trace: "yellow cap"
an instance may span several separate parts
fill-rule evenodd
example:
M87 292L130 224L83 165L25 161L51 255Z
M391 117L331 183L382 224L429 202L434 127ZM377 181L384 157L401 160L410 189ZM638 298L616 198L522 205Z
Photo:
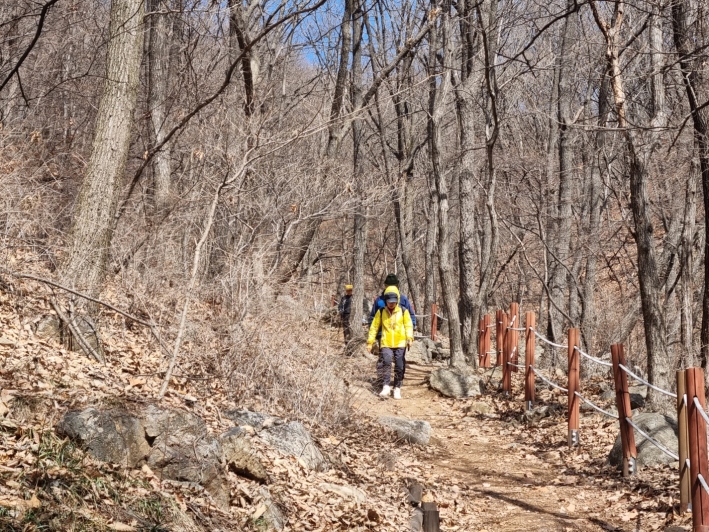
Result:
M353 289L353 285L349 284L348 284L346 285L345 286L345 290L351 290Z

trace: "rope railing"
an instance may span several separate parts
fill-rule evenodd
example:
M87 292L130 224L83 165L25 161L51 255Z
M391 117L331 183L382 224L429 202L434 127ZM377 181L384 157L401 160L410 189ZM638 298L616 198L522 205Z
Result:
M545 382L549 385L566 393L568 393L568 389L562 387L551 381L544 376L544 375L537 371L536 367L529 365L530 369Z
M708 426L709 424L709 417L702 406L701 405L697 397L695 396L693 400L695 406L696 406L697 410Z
M679 460L679 456L669 450L646 433L635 424L630 418L626 417L626 422L632 426L635 430L647 439L651 443L656 447L669 456L675 460Z
M509 396L512 390L512 373L524 367L525 409L531 410L535 401L535 386L542 384L568 395L568 446L575 447L580 446L580 404L585 403L591 409L583 409L589 414L597 413L619 421L622 450L622 469L624 477L637 472L638 449L635 442L636 436L641 436L665 455L679 463L679 496L681 513L691 508L694 524L709 528L709 482L709 465L707 461L707 428L709 424L709 414L702 406L704 398L704 373L700 367L677 371L677 394L649 382L628 368L622 344L611 344L611 361L604 360L608 353L593 356L581 349L580 330L572 327L568 331L568 341L564 344L554 342L537 331L535 312L519 313L519 304L511 303L509 313L499 309L494 316L486 315L480 322L480 350L484 356L498 354L498 365L503 367L502 393ZM660 393L677 400L678 424L679 429L678 448L674 452L633 422L633 414L628 383L630 378ZM615 386L615 414L581 394L581 358L611 369ZM567 387L558 384L535 368L535 343L537 339L553 348L568 349ZM523 340L524 352L524 365L515 363L519 345L519 332L528 332ZM492 351L490 345L490 327L496 327L497 350ZM703 499L701 506L694 499L698 492ZM524 320L525 328L520 327Z
M598 364L609 367L613 367L611 362L607 362L600 359L592 356L586 353L576 346L574 346L574 349L579 352L580 355Z
M436 317L439 319L441 319L445 321L448 321L447 318L444 317L438 314L436 314Z
M663 389L653 385L637 375L630 370L625 366L623 364L619 364L619 367L629 375L636 379L638 381L659 392L674 398L678 398L676 394Z
M568 349L568 345L564 345L555 343L549 340L543 336L535 329L530 329L534 332L535 336L544 342L555 347L564 349Z
M619 416L604 410L587 399L577 392L574 392L575 396L576 396L584 402L599 412L607 416L615 419L619 419Z

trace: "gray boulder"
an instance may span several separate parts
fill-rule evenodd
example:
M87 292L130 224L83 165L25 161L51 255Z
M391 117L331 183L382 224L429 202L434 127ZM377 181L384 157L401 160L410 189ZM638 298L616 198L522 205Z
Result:
M424 342L414 341L411 348L406 352L406 362L421 365L430 365L432 361L431 351L427 348Z
M477 396L481 395L481 386L479 380L479 376L457 368L440 368L431 372L429 381L430 387L445 396L457 398L466 397Z
M222 451L219 441L208 432L205 422L200 417L185 411L164 409L151 405L145 409L145 433L153 442L152 449L148 458L148 466L162 478L178 481L195 483L204 487L218 505L223 508L229 507L229 487L221 469Z
M633 423L655 440L672 452L677 453L678 445L677 430L677 423L675 419L669 416L656 413L640 413L632 417ZM637 466L648 466L671 463L676 460L667 455L650 442L635 429L634 435L637 451ZM608 460L611 465L622 467L622 448L619 434L609 456Z
M260 519L264 521L267 526L278 531L282 530L285 527L287 520L276 503L273 500L267 487L261 487L259 493L261 503L257 512L263 512L256 521Z
M41 317L36 326L35 334L40 338L46 340L53 340L58 342L61 341L61 323L59 319L56 315L49 314Z
M76 442L92 456L101 461L118 464L124 467L134 467L146 458L150 452L150 446L145 437L145 433L142 421L122 410L100 411L93 408L88 408L84 410L68 412L57 427L59 433L64 435Z
M329 464L313 441L309 433L301 423L295 421L285 424L280 424L272 426L259 432L259 437L277 449L296 458L301 458L310 469L321 471L329 469Z
M239 475L256 481L262 483L268 483L268 474L265 468L256 455L251 445L248 434L242 428L236 427L219 436L219 441L221 446L223 459L229 468Z
M225 413L226 417L235 423L240 426L252 426L256 431L263 430L264 425L268 425L268 419L275 419L268 415L256 412L245 410L233 410Z
M423 445L427 445L430 441L431 427L429 423L425 421L415 420L407 420L402 418L383 416L378 419L380 424L396 432L400 438L411 443Z

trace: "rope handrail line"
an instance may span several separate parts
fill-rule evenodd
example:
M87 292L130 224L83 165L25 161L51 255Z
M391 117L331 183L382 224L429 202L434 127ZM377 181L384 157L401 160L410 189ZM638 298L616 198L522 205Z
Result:
M709 493L709 487L706 482L704 478L701 474L698 474L697 477L704 490L708 495Z
M512 318L512 319L508 325L508 329L512 328L516 320L517 316L516 313Z
M687 395L686 393L684 394L682 399L685 407L687 407L688 406L687 401Z
M576 346L574 346L574 349L579 352L582 356L587 358L592 361L604 366L611 367L612 367L612 363L604 361L598 358L596 358L586 353Z
M675 460L679 460L679 456L673 453L661 444L655 440L646 433L635 424L630 418L626 417L626 421L638 432L643 436L651 443L667 455L671 457Z
M507 363L510 367L511 366L518 368L522 368L526 367L524 365L514 364L513 363L508 361Z
M496 354L496 351L488 351L483 354Z
M555 347L566 349L568 348L568 345L563 345L552 342L543 336L533 328L530 327L531 329L538 338L546 343Z
M517 331L519 332L523 332L527 330L527 328L520 328L508 327L509 330Z
M444 317L440 315L436 314L435 316L440 319L445 320L443 321L448 321L447 318Z
M602 409L587 399L577 392L573 392L577 397L596 410L603 414L607 416L615 419L619 419L619 416L606 411Z
M490 324L492 325L488 325L487 328L492 328L496 326L495 324Z
M530 365L529 367L531 368L533 372L537 375L545 382L551 386L560 390L564 392L568 393L568 389L562 387L554 383L546 378L545 376L538 372L534 366Z
M694 404L698 410L701 416L704 420L707 425L709 425L709 417L702 407L697 397L695 396L693 400Z
M659 392L674 398L678 398L676 394L665 390L654 385L653 385L632 372L627 367L622 364L618 366L628 374L640 382L641 382L655 390Z

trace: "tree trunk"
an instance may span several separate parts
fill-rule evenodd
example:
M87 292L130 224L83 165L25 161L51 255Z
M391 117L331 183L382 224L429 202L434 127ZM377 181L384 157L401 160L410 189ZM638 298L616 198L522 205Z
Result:
M709 212L709 137L709 109L700 107L709 94L703 74L705 57L701 54L696 54L692 44L700 51L707 44L706 24L694 24L699 29L695 35L690 34L687 11L690 7L682 2L672 3L672 12L674 41L679 57L679 65L685 87L693 122L696 150L702 182L703 199L705 215ZM701 346L699 355L702 368L707 369L709 358L709 288L709 256L704 247L704 287L702 303L702 315L700 341ZM706 20L704 1L700 1L697 6L696 21ZM704 246L709 242L709 223L704 222ZM705 380L709 385L709 372L705 371Z
M569 274L569 264L572 217L572 204L574 176L573 171L572 131L573 119L572 105L574 96L572 83L574 67L572 49L576 39L578 21L577 14L573 13L565 18L561 39L561 44L558 60L558 97L557 102L559 185L551 245L554 252L551 258L553 266L550 282L550 296L556 305L550 305L549 316L553 333L552 341L561 342L565 333L566 326L570 326L556 307L564 309L569 288L567 281ZM573 9L574 0L567 0L567 10Z
M105 277L112 237L112 226L129 149L143 46L143 28L144 0L113 0L111 6L110 25L106 67L106 76L99 108L92 151L77 202L71 234L71 241L66 259L61 269L61 276L66 284L93 297L98 297Z
M162 144L169 129L167 122L168 83L170 70L171 42L171 33L172 25L170 20L168 3L164 0L148 0L148 8L149 12L147 17L149 29L148 34L148 105L154 137L155 146ZM164 212L169 203L171 175L170 152L166 145L153 157L153 172L155 211L159 214Z

